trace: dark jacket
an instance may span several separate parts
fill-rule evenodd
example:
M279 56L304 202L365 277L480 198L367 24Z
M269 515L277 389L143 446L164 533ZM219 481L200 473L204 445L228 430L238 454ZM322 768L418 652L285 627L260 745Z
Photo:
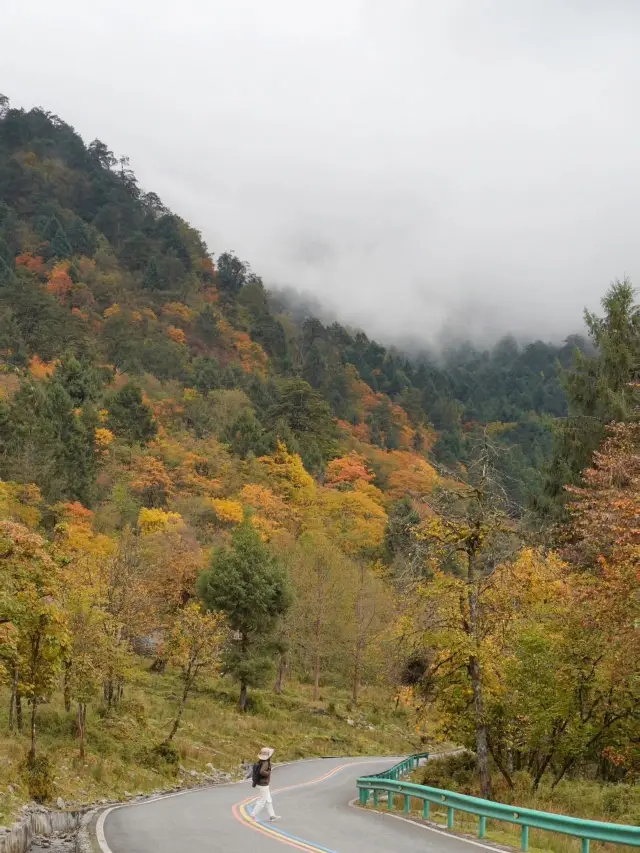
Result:
M259 780L257 783L258 786L267 786L270 784L271 770L271 762L269 758L268 760L260 762Z

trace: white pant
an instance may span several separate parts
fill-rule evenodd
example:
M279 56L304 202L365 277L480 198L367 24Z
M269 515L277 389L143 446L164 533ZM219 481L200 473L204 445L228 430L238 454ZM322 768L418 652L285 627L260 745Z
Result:
M272 799L269 786L257 786L257 790L259 791L259 796L254 805L252 815L256 819L266 804L267 812L270 818L275 816L275 814L272 803Z

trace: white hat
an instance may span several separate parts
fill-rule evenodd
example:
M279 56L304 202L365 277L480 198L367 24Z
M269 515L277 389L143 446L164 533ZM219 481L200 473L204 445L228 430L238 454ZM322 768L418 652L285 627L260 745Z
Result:
M263 760L264 761L270 759L274 752L274 749L265 747L263 747L260 751L258 755L259 760Z

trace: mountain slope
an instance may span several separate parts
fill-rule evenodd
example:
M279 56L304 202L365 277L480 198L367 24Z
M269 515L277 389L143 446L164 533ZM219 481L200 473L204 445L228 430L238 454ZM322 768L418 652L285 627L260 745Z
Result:
M211 392L237 390L235 410L214 433L242 457L273 450L279 436L313 474L321 474L328 460L338 453L338 436L390 451L435 452L436 458L455 471L478 424L503 423L493 434L509 450L504 465L513 499L523 505L539 487L539 473L550 450L549 418L565 414L564 394L557 378L556 358L567 364L573 344L558 348L539 342L523 349L509 338L485 353L463 346L446 353L441 363L425 357L413 361L335 323L327 328L312 317L296 324L275 310L261 280L240 259L224 253L214 262L198 232L166 208L155 194L141 191L128 163L97 140L86 146L69 125L42 110L20 111L5 106L0 124L0 307L0 342L10 371L51 371L53 362L73 355L83 373L91 373L92 396L73 401L98 405L116 374L158 379L156 404L183 388L195 389L199 397L187 402L183 422L192 434L202 436L219 412L211 408ZM63 473L64 461L36 479L51 497L68 497L94 503L101 495L95 488L91 414L85 406L80 424L68 425L88 468L78 485ZM4 476L17 477L37 449L25 449L15 438L4 440ZM28 420L45 411L46 401L33 401Z

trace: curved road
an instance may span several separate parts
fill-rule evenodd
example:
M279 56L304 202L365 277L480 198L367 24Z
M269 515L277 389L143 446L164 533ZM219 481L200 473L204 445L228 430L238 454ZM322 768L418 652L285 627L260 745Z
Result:
M358 776L379 772L394 763L394 759L321 759L274 767L272 785L275 810L283 819L275 824L253 822L249 816L251 800L255 797L250 781L171 796L109 811L97 823L98 840L103 853L235 853L256 850L266 853L284 853L286 847L313 853L396 853L473 853L474 849L497 850L487 845L462 839L387 815L361 811L348 806L356 795L355 781Z

